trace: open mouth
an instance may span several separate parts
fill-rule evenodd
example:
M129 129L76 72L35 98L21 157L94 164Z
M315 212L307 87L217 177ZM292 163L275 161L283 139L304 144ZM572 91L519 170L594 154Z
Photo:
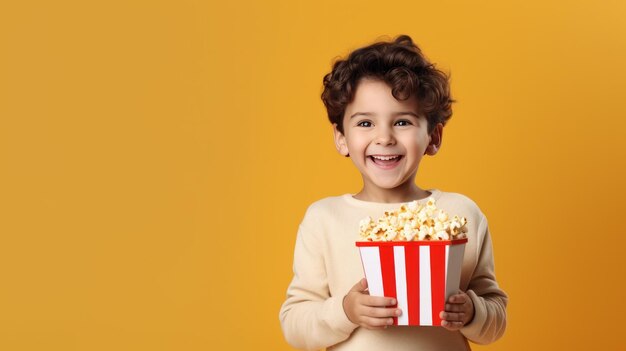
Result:
M369 157L375 164L384 168L388 168L397 164L404 156L405 155L397 155L381 156L377 155L375 156L369 156Z

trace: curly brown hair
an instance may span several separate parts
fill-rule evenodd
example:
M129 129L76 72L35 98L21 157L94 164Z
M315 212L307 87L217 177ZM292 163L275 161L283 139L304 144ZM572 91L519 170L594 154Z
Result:
M325 75L323 79L324 89L321 97L327 110L329 121L337 124L337 129L343 134L343 118L347 105L353 100L357 85L362 78L369 78L378 79L388 84L392 91L392 95L398 100L406 100L413 96L417 97L420 112L428 122L428 133L430 134L437 123L445 125L452 115L451 105L455 101L450 97L449 76L438 69L426 59L419 48L408 35L400 35L391 42L379 42L354 50L346 59L335 61L331 72Z

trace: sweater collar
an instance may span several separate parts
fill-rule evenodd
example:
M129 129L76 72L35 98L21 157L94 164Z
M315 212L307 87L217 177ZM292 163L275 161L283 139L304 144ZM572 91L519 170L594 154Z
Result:
M367 201L362 200L354 198L354 194L347 193L347 194L342 195L342 198L350 204L362 207L368 207L372 208L379 207L397 207L412 201L393 203L387 203ZM437 189L425 189L432 194L431 195L421 199L416 199L420 204L426 202L429 197L433 197L437 201L441 195L441 191Z

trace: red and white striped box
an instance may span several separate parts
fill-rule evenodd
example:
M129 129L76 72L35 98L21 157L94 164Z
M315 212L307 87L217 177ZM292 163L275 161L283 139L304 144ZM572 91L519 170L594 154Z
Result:
M452 295L458 291L465 246L467 238L454 240L426 241L355 242L359 249L370 295L377 296L393 297L397 299L397 307L403 311L402 315L394 319L394 325L441 326L441 320L438 314L444 310L445 302Z

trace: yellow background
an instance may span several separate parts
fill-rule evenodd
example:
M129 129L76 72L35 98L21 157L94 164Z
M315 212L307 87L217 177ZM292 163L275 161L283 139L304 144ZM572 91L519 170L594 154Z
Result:
M296 229L308 204L321 198L360 190L360 176L349 160L337 155L321 99L321 82L335 58L386 35L409 34L439 67L452 73L452 93L457 100L440 154L422 163L417 181L420 186L464 193L474 199L489 218L494 243L497 279L510 296L507 333L499 342L476 350L616 349L623 344L624 212L625 179L626 4L622 1L288 1L251 2L153 1L76 1L2 2L0 14L0 350L290 350L279 329L278 312L289 282Z

